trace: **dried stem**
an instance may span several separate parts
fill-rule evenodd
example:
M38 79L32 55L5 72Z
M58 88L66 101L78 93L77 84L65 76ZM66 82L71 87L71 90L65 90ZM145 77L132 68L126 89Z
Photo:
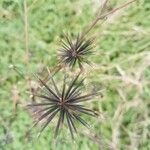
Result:
M24 29L25 39L25 43L26 57L26 64L30 63L29 62L29 41L28 26L28 11L27 2L28 1L24 0ZM32 85L30 78L29 77L27 78L30 90L32 94L33 96L33 94L35 91L35 90ZM35 101L34 95L32 98L32 101Z
M106 0L104 3L100 12L100 14L98 14L98 15L94 21L92 23L87 30L86 29L84 33L83 31L82 38L83 38L92 30L99 21L106 18L110 15L111 15L117 11L123 8L136 1L137 0L133 0L122 5L123 6L118 7L107 13L103 15L102 15L104 10L105 10L108 0ZM103 23L105 20L102 22Z

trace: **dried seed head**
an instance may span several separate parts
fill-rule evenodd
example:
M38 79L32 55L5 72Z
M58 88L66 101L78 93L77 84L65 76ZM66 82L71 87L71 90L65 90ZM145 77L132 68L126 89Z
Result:
M41 93L34 96L41 98L42 102L38 103L34 103L27 105L28 108L33 109L35 110L38 115L36 116L37 120L33 126L35 126L40 122L44 120L45 120L41 130L40 132L42 132L48 125L57 114L59 114L59 116L56 128L55 135L57 135L59 131L60 125L64 123L64 120L66 120L71 134L73 139L73 134L74 130L76 132L75 122L77 121L84 125L84 126L88 127L88 124L84 121L80 115L84 114L92 116L96 116L94 111L84 107L83 105L79 104L80 102L87 101L93 99L93 97L99 94L97 92L84 95L82 95L81 87L83 84L84 79L80 80L79 81L79 77L79 73L70 83L68 86L66 83L66 77L64 78L64 82L61 90L59 89L58 88L55 82L51 76L51 79L53 84L52 86L48 86L44 81L39 78L39 80L44 87L44 89L42 89ZM54 89L53 91L52 87L53 85Z
M78 35L76 39L73 42L72 38L69 37L69 35L65 35L65 39L66 40L62 41L62 47L59 54L60 63L62 63L72 68L76 65L78 65L80 68L81 69L83 68L83 64L85 63L89 64L91 63L87 60L87 56L88 56L94 52L92 51L93 45L93 39L86 39L82 36Z

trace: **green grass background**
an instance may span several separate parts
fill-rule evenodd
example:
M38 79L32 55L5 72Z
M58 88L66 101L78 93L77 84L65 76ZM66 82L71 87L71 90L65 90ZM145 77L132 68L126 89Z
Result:
M12 64L21 70L24 74L28 74L32 79L32 73L39 73L46 66L52 67L57 64L57 52L60 46L60 40L64 32L68 32L72 34L76 34L81 31L91 23L95 16L96 11L99 7L99 0L27 0L28 14L28 24L29 44L30 60L26 63L26 56L24 32L24 9L23 0L0 0L0 150L52 150L70 150L74 149L83 150L111 149L106 146L111 145L116 150L150 150L150 144L150 69L149 65L150 59L150 0L140 0L134 3L109 17L103 25L97 24L90 34L96 36L95 46L95 54L88 59L94 63L95 69L88 67L87 71L92 70L87 75L87 88L95 86L106 89L103 98L85 105L96 110L101 112L102 116L96 119L85 117L91 125L93 133L78 124L79 133L73 142L67 129L63 130L56 141L53 137L53 132L56 122L52 123L43 133L39 139L36 138L37 133L36 128L34 134L26 137L26 132L32 124L32 119L28 112L21 105L30 102L30 98L26 92L29 91L27 81L11 68ZM126 2L125 0L111 0L109 4L109 9L120 5ZM18 107L14 115L14 108L15 94L13 93L18 93Z

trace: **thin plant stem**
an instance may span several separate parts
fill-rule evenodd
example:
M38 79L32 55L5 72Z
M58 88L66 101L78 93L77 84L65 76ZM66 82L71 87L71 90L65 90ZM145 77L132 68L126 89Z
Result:
M107 4L108 0L106 0L100 12L100 13L92 23L87 30L84 30L86 31L82 33L82 38L84 38L95 26L100 20L105 19L102 23L106 20L109 15L111 15L117 11L123 8L136 1L137 0L133 0L128 2L124 4L119 7L118 7L107 13L103 15L102 14Z
M25 45L26 57L25 61L27 65L29 62L29 41L28 26L28 10L27 1L25 0L24 1L23 5L24 3L24 29L25 41ZM32 94L32 96L35 90L32 86L31 84L31 80L28 76L27 78L27 81L29 85L30 90ZM32 101L35 101L34 95L32 98Z

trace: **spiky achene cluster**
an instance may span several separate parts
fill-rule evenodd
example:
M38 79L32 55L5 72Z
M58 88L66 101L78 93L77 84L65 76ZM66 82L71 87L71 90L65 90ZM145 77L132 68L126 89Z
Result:
M81 69L83 68L83 64L86 63L86 64L90 64L90 61L88 61L87 56L88 56L94 52L92 51L93 45L93 41L92 37L91 39L86 39L82 36L78 35L76 39L73 42L73 39L68 36L70 35L64 35L65 39L66 40L62 41L62 49L60 50L59 59L60 59L60 63L62 63L72 68L76 65L78 65L80 68Z
M55 132L55 135L57 135L59 131L60 127L64 122L65 119L68 125L72 138L74 137L73 132L77 132L75 125L76 120L88 128L88 124L84 121L80 115L82 114L86 114L91 116L95 116L96 115L94 111L84 107L83 105L79 104L80 102L87 101L93 99L93 96L95 96L99 93L94 93L82 95L81 88L83 84L84 79L78 79L80 74L78 74L70 83L68 86L66 83L66 78L64 78L64 82L61 90L59 89L58 88L53 78L51 76L51 80L53 84L54 85L49 86L41 79L39 78L40 83L42 84L44 88L41 93L42 94L36 95L34 95L42 99L42 103L33 103L28 105L29 108L37 108L35 112L36 113L40 114L40 116L38 116L37 120L33 126L36 126L40 121L44 121L41 128L40 133L47 127L54 117L58 114L59 116ZM52 86L54 87L52 90Z

